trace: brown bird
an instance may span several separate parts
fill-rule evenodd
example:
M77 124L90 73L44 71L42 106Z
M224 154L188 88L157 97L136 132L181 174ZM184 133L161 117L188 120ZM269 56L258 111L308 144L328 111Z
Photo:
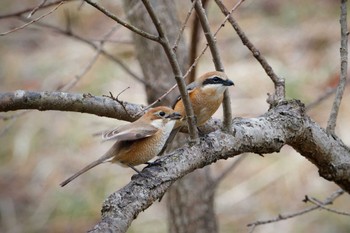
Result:
M117 129L106 132L103 136L103 140L114 140L116 141L112 147L101 157L97 160L91 163L64 181L60 185L63 187L77 177L94 167L102 163L107 162L117 163L123 166L127 166L139 173L139 172L134 166L146 163L160 152L164 145L175 124L176 120L180 119L181 115L170 108L163 106L162 106L151 109L135 122L115 128Z
M230 80L228 78L225 73L217 71L213 71L204 74L192 83L187 86L187 89L189 94L189 98L192 104L193 111L196 118L196 125L201 126L216 112L223 100L225 90L230 86L235 84ZM173 109L178 112L184 116L186 115L184 105L180 96L173 105ZM186 125L187 121L178 121L173 129Z
M196 80L188 85L187 88L189 96L196 119L196 125L200 126L206 123L212 115L216 112L223 100L225 90L230 86L235 84L229 79L225 73L217 71L212 71L204 74ZM178 132L185 126L187 126L187 121L182 119L177 121L168 139L160 153L161 154L166 150L167 146L171 143ZM173 105L173 109L177 112L179 112L182 116L186 116L185 108L182 100L180 96Z

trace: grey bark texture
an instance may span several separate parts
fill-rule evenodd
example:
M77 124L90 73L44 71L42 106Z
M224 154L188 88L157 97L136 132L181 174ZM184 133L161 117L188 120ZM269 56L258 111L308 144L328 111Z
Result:
M203 128L208 134L200 140L200 144L193 147L186 145L169 154L158 159L160 165L147 168L141 172L151 174L152 178L134 177L128 185L109 196L103 204L101 220L90 232L125 232L140 212L146 209L155 201L162 197L172 183L195 170L215 162L220 159L227 159L243 153L250 152L260 154L267 154L279 151L285 145L289 145L314 164L318 169L320 175L329 181L334 182L350 194L350 149L336 136L329 134L306 114L304 104L297 100L282 101L260 117L252 118L233 118L233 135L220 132L221 121L213 119ZM104 101L114 101L107 98L85 98L81 95L72 95L79 98L72 98L66 93L56 93L52 95L48 92L41 93L30 92L29 98L22 90L20 95L18 92L0 93L0 111L3 112L24 109L53 110L78 111L76 106L82 109L89 109L102 108L102 104L107 109L95 112L91 110L87 112L103 116L111 115L128 117L123 108L117 104L110 102L116 108L112 108ZM125 108L131 111L141 108L139 106L125 102ZM62 101L58 98L49 98L57 95L64 98L66 106L63 110L61 105L56 103ZM108 111L117 112L112 114Z

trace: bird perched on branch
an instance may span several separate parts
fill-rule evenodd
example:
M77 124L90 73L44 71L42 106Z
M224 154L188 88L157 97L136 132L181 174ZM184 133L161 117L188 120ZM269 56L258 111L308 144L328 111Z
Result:
M216 71L212 71L204 74L196 80L187 86L189 96L196 119L196 125L201 126L216 112L223 100L225 90L230 86L235 85L232 81L228 79L227 75L223 72ZM184 105L180 96L173 105L173 109L178 112L184 116L186 115ZM186 125L186 121L178 121L173 129Z
M160 152L164 145L175 124L175 122L181 118L181 114L177 113L173 109L163 106L162 106L151 109L135 122L118 127L115 129L105 133L103 136L104 141L109 140L114 140L116 141L112 147L101 157L97 160L91 163L64 181L60 185L63 187L77 177L94 167L102 163L107 162L117 163L123 166L127 166L139 173L139 172L134 166L146 163Z
M216 71L212 71L204 74L196 80L188 85L187 89L194 113L196 120L196 126L200 126L206 123L212 115L216 112L223 100L225 90L230 86L235 85L232 81L228 79L227 75L223 72ZM160 156L166 150L168 146L173 140L176 135L183 127L187 126L187 121L182 119L177 121L168 139L160 153ZM185 108L182 100L180 96L173 105L173 109L177 112L179 112L182 116L186 116Z

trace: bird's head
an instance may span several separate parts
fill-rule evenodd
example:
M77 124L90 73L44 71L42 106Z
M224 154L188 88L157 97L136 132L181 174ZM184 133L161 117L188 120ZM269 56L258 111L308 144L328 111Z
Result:
M226 90L228 86L232 86L234 85L233 81L230 80L225 73L217 71L213 71L204 74L197 80L196 81L197 85L204 91L212 92L216 92L216 94L221 94Z
M160 106L151 109L142 116L143 120L148 121L154 126L158 128L162 127L165 124L171 121L175 121L181 119L182 117L183 116L179 113L168 107L164 106Z

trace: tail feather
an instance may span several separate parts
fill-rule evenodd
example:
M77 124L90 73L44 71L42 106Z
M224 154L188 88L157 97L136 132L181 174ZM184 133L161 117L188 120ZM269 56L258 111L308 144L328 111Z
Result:
M91 163L79 171L77 172L67 179L60 183L61 188L79 176L96 166L104 162L105 161L103 161L99 159Z

